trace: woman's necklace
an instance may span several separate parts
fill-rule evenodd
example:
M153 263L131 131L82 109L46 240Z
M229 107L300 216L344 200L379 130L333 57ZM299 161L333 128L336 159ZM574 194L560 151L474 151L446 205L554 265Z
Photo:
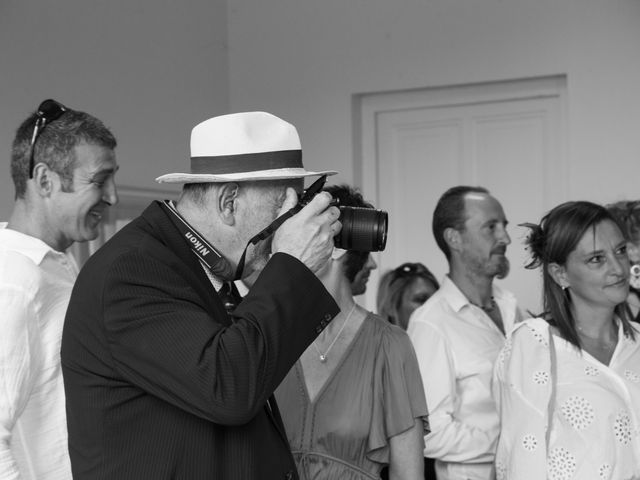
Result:
M347 323L351 317L356 307L355 301L354 304L342 325L337 334L327 349L324 353L321 352L314 341L313 343L314 347L318 354L320 362L325 363L327 360L327 356L330 351L334 345L337 339L339 338Z

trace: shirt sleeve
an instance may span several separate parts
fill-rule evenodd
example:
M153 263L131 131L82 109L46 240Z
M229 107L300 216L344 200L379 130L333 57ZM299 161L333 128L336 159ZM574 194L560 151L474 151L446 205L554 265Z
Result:
M33 367L37 360L36 329L35 314L31 295L17 287L3 285L0 289L0 309L2 313L0 343L0 477L4 480L16 480L20 478L18 467L10 447L13 429L18 418L26 406L33 383Z
M534 334L530 327L524 324L514 330L499 356L494 369L493 392L501 419L501 432L495 461L497 480L536 480L547 477L546 464L546 440L545 436L548 416L547 411L551 390L550 358L548 344L540 333Z
M493 461L497 439L495 434L464 423L455 417L455 406L457 401L455 364L448 341L438 330L428 323L420 322L412 322L409 334L416 353L430 413L429 420L431 431L425 438L424 456L438 459L449 462L485 463Z
M398 328L390 327L382 339L374 374L374 389L373 393L375 401L372 414L372 424L369 437L369 458L380 463L389 463L389 439L414 427L417 418L422 421L423 434L429 433L428 414L426 401L414 349L406 333Z

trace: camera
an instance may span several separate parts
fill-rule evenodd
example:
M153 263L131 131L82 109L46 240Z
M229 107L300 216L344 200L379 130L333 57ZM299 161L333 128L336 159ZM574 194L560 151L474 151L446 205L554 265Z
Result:
M342 225L342 229L334 238L334 243L337 248L369 252L381 251L385 249L387 239L388 221L388 213L382 210L367 208L344 206L339 205L335 198L330 205L339 207L340 213L339 221ZM321 177L304 192L298 204L300 209L310 202L312 198L322 190L327 177Z

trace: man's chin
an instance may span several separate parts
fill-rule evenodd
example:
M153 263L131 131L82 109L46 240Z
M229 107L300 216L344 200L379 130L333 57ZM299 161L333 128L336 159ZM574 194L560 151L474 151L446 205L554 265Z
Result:
M366 284L363 285L359 284L355 284L357 285L352 285L352 295L355 296L363 295L366 291Z
M100 235L99 223L98 225L87 227L83 235L82 234L83 239L79 241L89 241L96 240Z

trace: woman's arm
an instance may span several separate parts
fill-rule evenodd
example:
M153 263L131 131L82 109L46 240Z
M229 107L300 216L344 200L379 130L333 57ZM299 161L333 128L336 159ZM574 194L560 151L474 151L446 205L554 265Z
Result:
M416 419L413 427L389 439L390 456L389 461L389 480L422 480L424 467L423 452L423 423L421 418Z

